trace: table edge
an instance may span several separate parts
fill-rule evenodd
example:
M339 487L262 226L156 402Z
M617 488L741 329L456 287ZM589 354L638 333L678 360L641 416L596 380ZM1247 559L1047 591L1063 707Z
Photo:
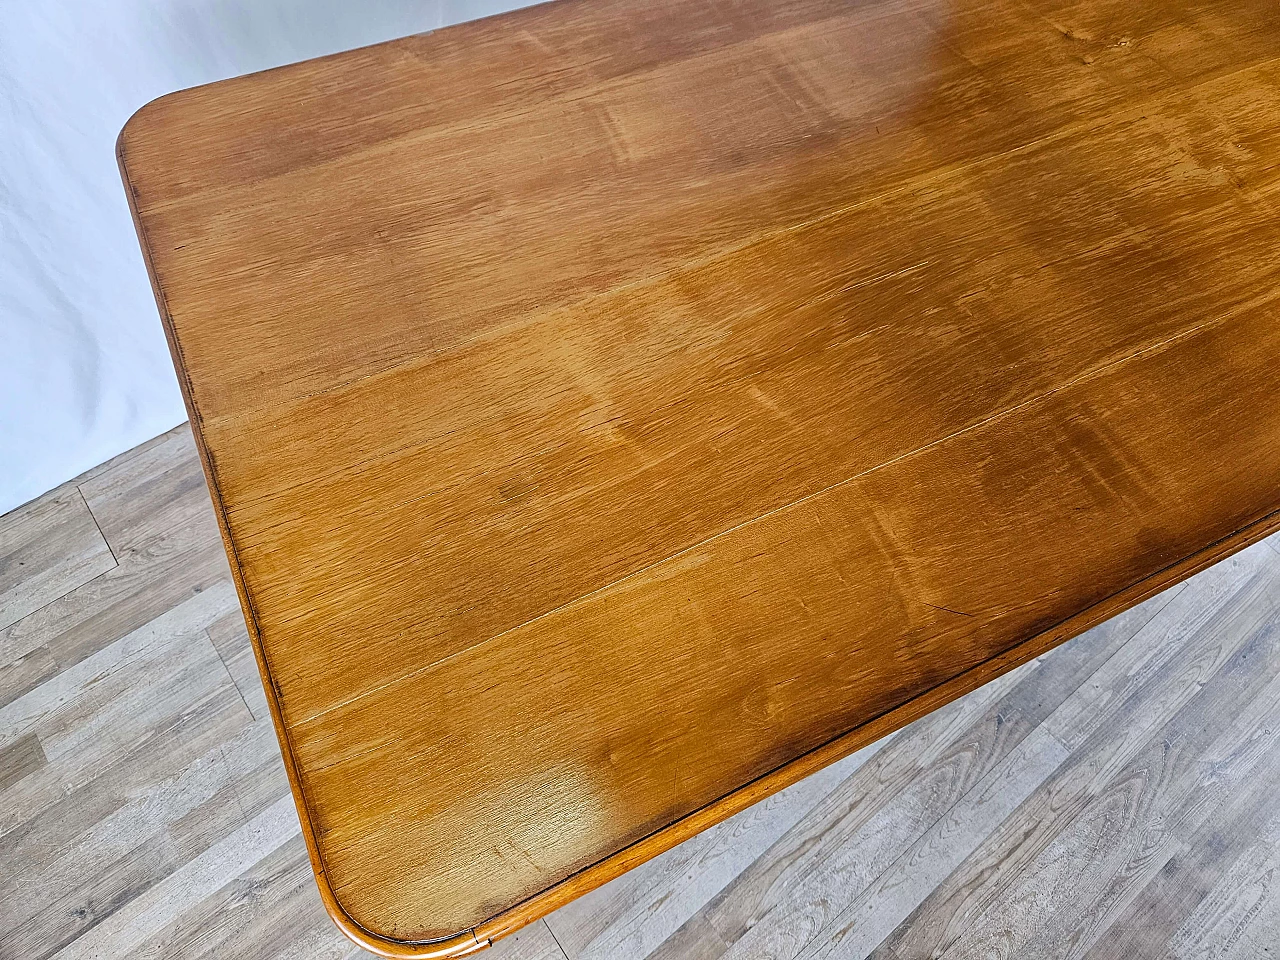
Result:
M986 683L1221 560L1280 530L1280 508L1271 512L1113 594L934 687L758 777L480 923L446 938L401 941L364 927L347 912L330 886L273 679L263 650L256 621L228 524L212 457L205 444L201 417L195 404L180 345L155 270L127 164L127 133L150 103L131 116L116 141L116 155L131 214L177 376L225 550L259 670L321 900L332 921L353 943L375 954L391 958L438 958L464 956L482 949L748 807Z
M355 944L377 955L393 958L427 958L463 956L488 947L491 941L478 939L472 930L465 930L447 938L424 941L400 941L367 929L354 919L339 902L328 880L279 702L278 691L271 674L260 639L256 617L249 600L235 545L231 538L224 505L211 456L204 439L202 424L166 299L154 269L149 240L139 214L134 185L127 166L127 142L131 127L155 103L183 92L177 91L152 100L135 112L120 131L115 144L116 159L136 233L199 456L241 610L246 623L272 721L280 747L290 789L300 821L301 831L323 906L339 930Z

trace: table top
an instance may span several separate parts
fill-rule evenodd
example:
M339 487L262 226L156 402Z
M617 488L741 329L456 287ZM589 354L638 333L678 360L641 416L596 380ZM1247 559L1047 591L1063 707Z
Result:
M166 96L139 111L121 134L118 155L327 907L352 938L390 956L457 954L476 948L1280 526L1280 29L1272 0L651 0L568 0Z

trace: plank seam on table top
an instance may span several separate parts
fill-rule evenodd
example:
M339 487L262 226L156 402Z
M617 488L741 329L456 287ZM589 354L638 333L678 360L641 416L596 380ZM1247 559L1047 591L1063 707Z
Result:
M631 291L654 287L669 279L733 257L753 247L807 229L933 183L961 177L968 172L1070 136L1134 116L1142 116L1142 109L1187 94L1205 85L1279 63L1280 57L1212 75L1187 88L1149 96L1064 126L1009 149L967 161L958 161L911 177L880 192L794 223L757 233L744 240L617 285L566 304L534 310L527 315L457 341L444 348L286 400L283 405L296 410L317 397L348 390L356 385L424 369L462 353L466 348L498 340L561 315L578 312L588 306ZM384 451L351 465L309 475L260 496L245 496L229 508L229 516L244 506L264 502L285 492L298 490L428 446L457 431L449 430ZM917 264L851 283L803 301L805 308L855 289L902 275L924 264ZM223 427L252 420L250 414L219 414L208 421ZM1040 264L1046 268L1067 259L1066 255ZM258 532L273 530L278 524L266 524ZM495 417L478 423L497 422Z
M943 436L736 524L627 573L603 585L428 664L418 667L304 718L288 722L289 729L299 729L328 714L411 677L421 676L442 664L468 653L513 632L565 610L697 549L782 512L791 509L946 442L1021 411L1073 386L1102 375L1134 359L1164 350L1176 343L1231 320L1242 310L1274 301L1280 294L1272 291L1235 310L1195 325L1120 357L1091 368L1043 392L964 426ZM337 764L380 748L376 747L332 764ZM315 767L317 772L329 767Z
M527 321L510 324L494 331L488 331L458 345L458 350L406 362L291 401L299 405L314 397L348 388L371 379L394 376L411 370L422 369L462 352L462 348L498 338L521 328L546 321L561 313L626 290L661 282L687 268L682 266L589 297L569 307L559 307L540 312ZM261 504L275 498L336 477L347 476L361 472L371 465L395 459L408 452L421 450L462 430L458 426L378 453L347 466L313 474L260 495L242 497L241 502L228 508L230 515L235 515L247 506ZM857 280L815 295L804 301L797 309L809 308L843 296L855 290L906 276L929 265L933 262L927 260ZM829 215L825 215L757 237L739 247L724 250L705 259L686 265L693 270L740 252L758 242L764 242L793 230L797 231L820 222ZM1042 270L1073 258L1085 257L1114 241L1107 240L1079 252L1045 260L1039 265ZM275 530L291 521L280 520L259 525L252 533L253 538ZM651 410L656 413L677 406L687 399L688 394L680 394ZM530 451L529 456L536 457L558 448L560 441L550 441ZM501 415L478 419L470 427L490 425L500 421ZM393 504L398 508L426 498L433 494L425 494ZM875 203L899 191L895 188L887 193L868 199L865 203ZM1126 236L1134 237L1152 234L1152 228L1143 227ZM1226 198L1212 210L1232 205L1235 198ZM767 307L756 307L742 316L751 316L764 311ZM860 201L832 214L843 213L861 206ZM225 423L239 419L233 416L212 418ZM1105 360L1103 365L1126 359L1126 355ZM1020 401L1005 409L1011 409L1028 401ZM1270 208L1265 197L1256 197ZM492 471L486 470L476 476L486 476ZM1001 411L995 411L987 417L998 415ZM905 451L901 456L915 451Z

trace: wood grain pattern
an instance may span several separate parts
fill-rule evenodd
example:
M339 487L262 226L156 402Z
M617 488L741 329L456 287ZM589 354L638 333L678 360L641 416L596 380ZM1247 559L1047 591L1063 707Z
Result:
M1261 956L1276 941L1274 796L1280 773L1280 534L1156 596L679 845L494 945L494 960L652 960L824 956L890 960L936 954L955 960L1005 951L1060 957ZM195 573L210 567L200 541L220 551L207 493L160 480L188 474L198 461L186 426L73 482L93 497L99 528L190 544L186 553L158 553L123 577L115 567L14 624L11 635L57 655L51 675L27 688L21 672L0 672L0 702L25 704L0 718L0 910L0 959L348 960L367 955L333 927L317 892L271 721L239 684L248 640L232 598L228 569L203 586ZM7 517L35 536L57 535L60 514L38 501ZM71 548L59 563L32 572L37 579L80 562Z
M121 134L118 153L326 906L356 941L396 957L476 949L704 828L1280 527L1280 257L1280 79L1276 21L1262 0L1140 4L1132 0L562 2L169 96L140 111ZM1014 792L1038 790L1034 765L1016 770Z

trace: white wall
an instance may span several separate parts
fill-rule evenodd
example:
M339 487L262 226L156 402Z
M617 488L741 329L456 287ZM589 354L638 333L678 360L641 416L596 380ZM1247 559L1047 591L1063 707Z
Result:
M123 123L142 103L173 90L425 30L523 5L519 0L5 0L0 0L0 514L184 420L185 414L115 164L114 141Z

